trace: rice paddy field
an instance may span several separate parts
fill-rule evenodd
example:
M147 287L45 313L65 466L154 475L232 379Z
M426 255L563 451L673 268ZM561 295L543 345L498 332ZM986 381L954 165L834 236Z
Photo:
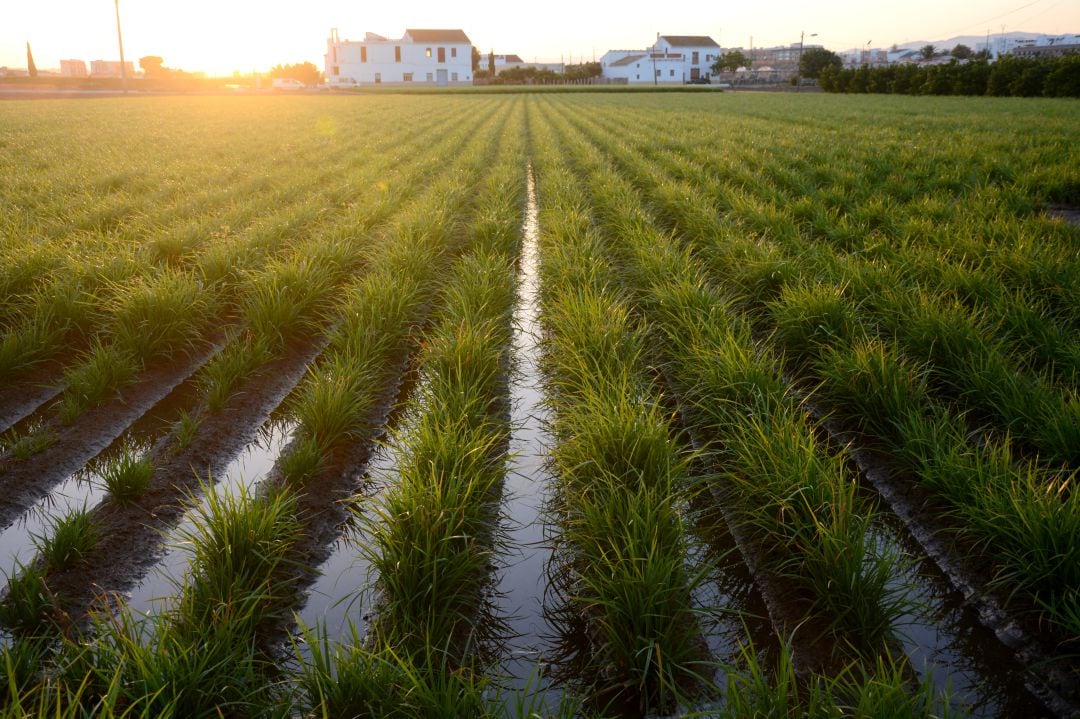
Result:
M0 102L0 633L3 716L622 717L1080 717L1080 106L1075 101L710 93L457 94L302 97L164 97Z

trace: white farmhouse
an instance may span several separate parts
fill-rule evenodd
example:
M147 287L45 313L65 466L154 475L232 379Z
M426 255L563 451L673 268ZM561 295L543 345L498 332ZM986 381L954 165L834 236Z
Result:
M604 77L627 82L631 84L679 84L711 77L710 67L718 58L721 53L720 46L709 36L659 35L653 46L642 50L615 50L607 52L601 59L601 72Z
M332 29L328 40L325 58L325 72L329 85L375 84L451 86L449 85L472 85L472 44L461 29L407 29L401 39L390 39L368 32L362 41L341 40L336 29Z

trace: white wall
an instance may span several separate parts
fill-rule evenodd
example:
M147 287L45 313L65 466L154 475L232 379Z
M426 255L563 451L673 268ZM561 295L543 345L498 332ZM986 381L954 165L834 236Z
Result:
M439 83L439 71L444 70L448 85L472 83L471 45L467 43L426 43L416 44L403 39L380 41L344 41L328 44L325 69L329 84L402 84L435 85ZM400 60L396 59L395 48L400 48ZM440 48L443 52L443 61L438 60ZM338 72L333 72L336 65Z
M657 52L683 55L682 70L687 80L691 79L693 68L697 69L700 77L707 77L711 75L711 66L718 58L722 51L718 46L673 46L661 37L654 46ZM694 62L694 52L697 52L697 63Z

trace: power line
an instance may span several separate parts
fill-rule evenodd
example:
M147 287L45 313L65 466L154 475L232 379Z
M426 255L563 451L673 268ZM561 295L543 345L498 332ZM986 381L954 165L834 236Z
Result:
M1005 17L1043 2L1043 0L1032 0L1032 1L1008 11L979 22L971 24L947 34L952 35L956 35L961 33L965 30L975 27L984 27L986 24Z

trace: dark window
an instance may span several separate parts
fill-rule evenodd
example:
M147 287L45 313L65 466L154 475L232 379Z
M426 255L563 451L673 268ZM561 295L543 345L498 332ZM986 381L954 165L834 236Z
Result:
M445 48L441 47L438 50L438 56L437 60L439 63L443 63L446 61L445 54Z
M363 46L361 46L360 50L361 56L360 61L362 62L366 62L367 60L367 48Z
M401 62L401 50L400 46L395 46L394 51L395 49L395 62Z
M451 57L456 59L457 55L457 48L451 48Z
M413 80L413 73L409 72L411 73L403 73L403 81L406 82L412 82Z
M699 63L699 54L697 51L693 51L695 52L692 52L692 64L696 65L697 64Z

